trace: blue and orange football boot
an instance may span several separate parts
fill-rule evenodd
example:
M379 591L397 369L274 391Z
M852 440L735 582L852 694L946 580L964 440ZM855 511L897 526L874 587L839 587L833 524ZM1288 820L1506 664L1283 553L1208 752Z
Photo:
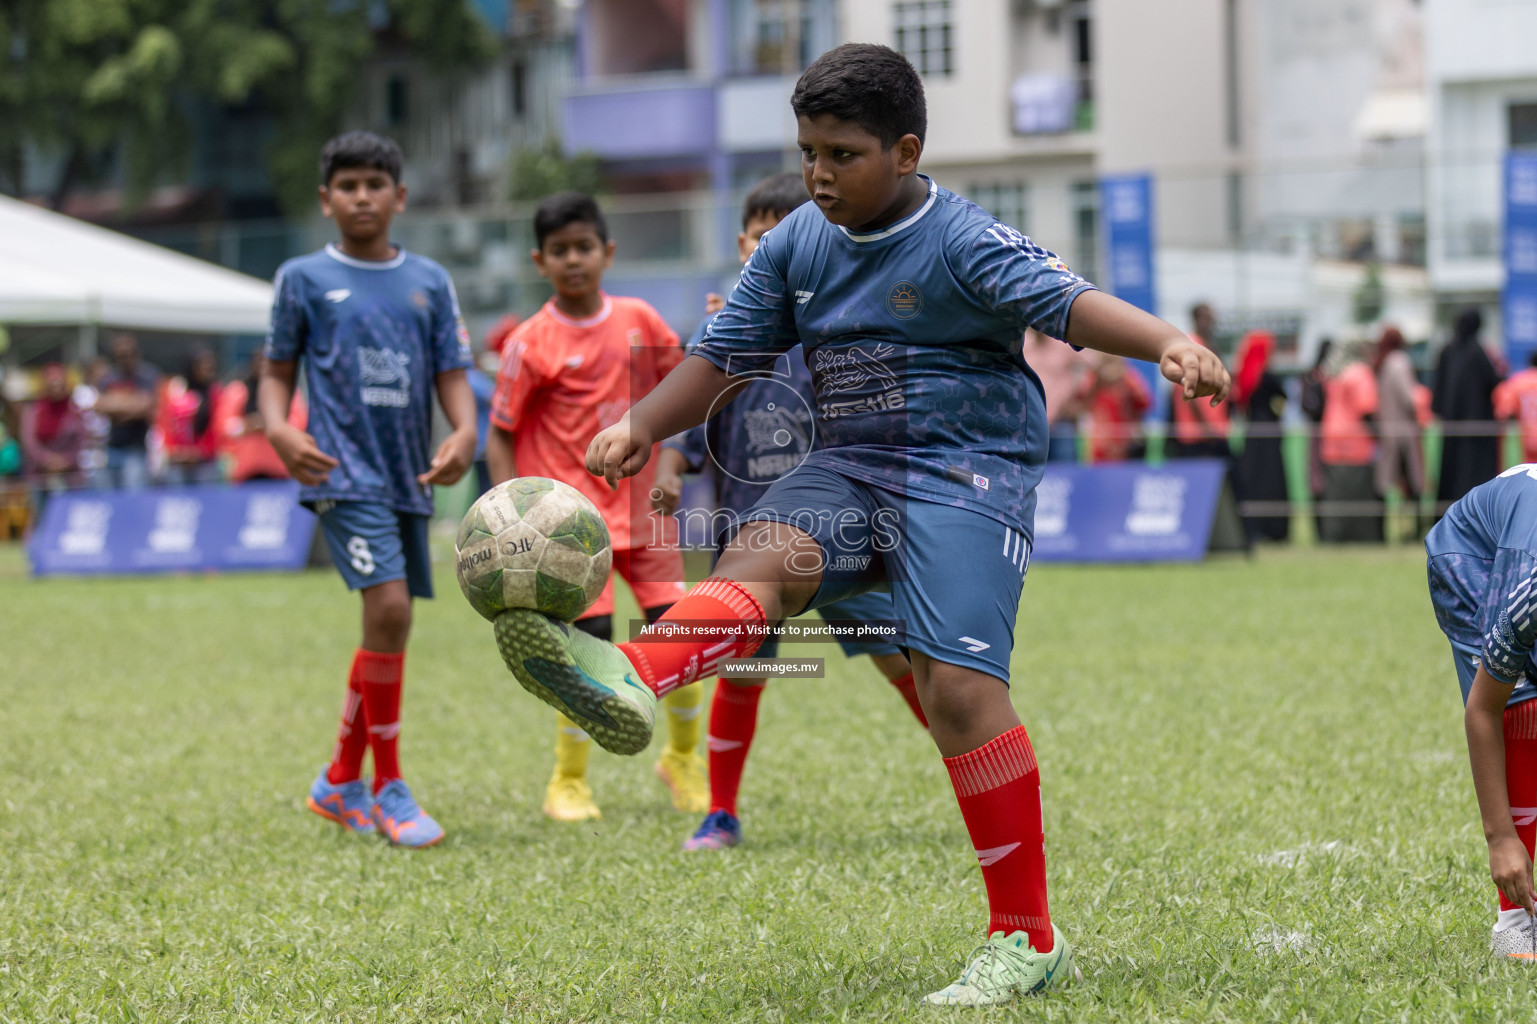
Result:
M718 810L710 813L691 837L684 842L683 847L684 851L711 850L733 847L741 843L742 833L741 826L737 817L724 810Z
M373 798L372 816L376 827L394 845L412 848L424 848L434 845L444 837L444 830L418 806L405 782L395 778L385 785Z
M307 801L307 807L319 816L338 823L348 830L362 834L372 834L376 831L372 811L374 800L368 783L361 779L339 784L330 783L327 776L328 767L322 769L312 785Z

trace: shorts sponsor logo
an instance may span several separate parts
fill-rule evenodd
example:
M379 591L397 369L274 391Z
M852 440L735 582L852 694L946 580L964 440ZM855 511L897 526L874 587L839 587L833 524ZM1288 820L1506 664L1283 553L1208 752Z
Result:
M910 320L921 312L922 302L921 294L916 285L907 281L901 281L892 286L888 293L887 300L888 311L895 317L901 320Z
M977 653L989 649L991 645L989 643L967 636L962 636L957 639L967 645L966 650L972 653Z

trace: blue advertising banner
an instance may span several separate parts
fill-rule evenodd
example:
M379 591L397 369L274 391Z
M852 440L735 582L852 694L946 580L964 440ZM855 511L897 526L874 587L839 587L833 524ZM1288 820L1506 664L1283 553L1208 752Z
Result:
M220 570L296 570L305 566L316 526L315 516L297 504L298 485L291 482L255 482L233 487L218 486L170 488L130 492L69 492L52 498L28 546L34 575L88 575Z
M1148 173L1104 177L1099 184L1107 254L1106 269L1108 290L1119 298L1148 312L1157 314L1154 269L1153 199L1152 180ZM1132 364L1148 383L1155 398L1155 410L1162 410L1167 389L1155 365L1136 362Z
M1537 349L1537 152L1511 151L1506 155L1504 188L1505 206L1503 259L1506 278L1502 301L1506 356L1512 369L1525 366L1531 353Z
M1222 459L1177 460L1157 466L1134 462L1085 465L1050 463L1038 490L1032 562L1131 562L1199 560L1206 555L1225 471Z

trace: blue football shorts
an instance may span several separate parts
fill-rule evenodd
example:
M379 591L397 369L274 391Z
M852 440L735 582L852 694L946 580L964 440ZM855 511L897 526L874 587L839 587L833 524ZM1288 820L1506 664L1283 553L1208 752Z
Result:
M889 590L893 616L905 633L905 646L940 661L981 671L1007 682L1020 594L1029 559L1032 538L980 512L913 498L847 478L824 467L803 467L774 483L760 501L740 517L741 524L764 521L791 524L814 538L821 547L822 582L810 606L828 617L843 617L831 607L874 591Z
M433 590L428 538L428 516L399 512L387 505L362 501L316 502L320 527L335 564L350 590L358 590L405 578L411 597L433 598Z
M873 591L819 607L816 612L826 621L839 623L840 627L860 623L876 623L883 624L896 622L897 618L890 594ZM901 654L903 649L896 644L878 640L865 640L839 635L837 642L843 653L849 657ZM773 658L777 656L780 639L777 635L764 640L753 657L762 658Z

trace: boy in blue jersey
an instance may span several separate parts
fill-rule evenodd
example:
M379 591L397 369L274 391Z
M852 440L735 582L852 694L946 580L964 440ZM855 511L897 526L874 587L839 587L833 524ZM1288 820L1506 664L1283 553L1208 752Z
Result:
M734 519L756 504L772 484L798 469L815 441L814 396L803 354L798 346L777 361L772 371L751 382L736 394L725 412L663 444L652 496L656 511L672 516L681 493L681 474L714 466L715 512ZM719 678L712 700L708 731L710 813L684 845L685 850L708 850L735 846L742 840L737 800L741 777L754 739L759 701L768 680L762 677ZM738 236L739 257L745 265L764 234L810 198L800 175L780 174L761 181L744 199L742 232ZM848 657L867 655L906 700L920 723L926 727L909 662L895 643L838 636L839 645ZM872 592L818 608L823 618L847 629L858 623L897 626L890 595ZM755 653L760 660L775 657L779 638L768 637ZM712 296L706 312L717 313L724 300ZM708 319L688 347L702 339ZM719 525L713 514L709 526Z
M611 750L634 751L649 738L656 696L756 647L764 625L874 588L888 588L905 631L920 698L979 860L991 908L987 940L957 982L927 997L932 1004L984 1005L1047 989L1075 975L1070 945L1049 919L1037 761L1008 695L1009 658L1048 438L1041 384L1020 355L1026 326L1078 346L1156 363L1187 399L1225 399L1230 381L1218 358L1167 323L1094 289L1053 255L917 172L927 123L921 79L904 57L886 47L851 43L823 54L801 76L793 95L804 179L813 198L766 235L695 352L588 448L588 468L613 482L644 465L652 442L702 422L741 381L801 342L813 377L820 443L797 472L772 486L728 542L714 572L633 643L608 646L534 613L510 612L498 621L503 657L524 688L562 707Z
M1495 955L1524 960L1537 959L1537 928L1533 928L1533 852L1537 834L1537 672L1532 653L1537 640L1537 464L1515 466L1456 501L1426 537L1429 588L1438 623L1451 644L1455 668L1465 706L1465 728L1474 783L1499 904L1491 942Z
M349 132L328 142L321 153L321 210L336 222L341 242L287 262L279 269L259 401L270 441L301 489L300 500L318 514L327 546L349 589L362 591L363 635L353 661L339 734L331 762L313 782L307 804L312 811L359 833L381 832L395 845L420 848L438 843L444 830L418 806L399 771L398 738L403 664L415 598L433 596L426 527L433 508L431 486L454 484L471 465L476 449L475 400L465 375L472 358L452 283L442 266L390 243L389 222L405 205L406 189L400 182L402 155L394 141L368 132ZM303 360L309 402L308 433L286 424L299 360ZM434 388L453 430L433 454L429 451ZM371 749L374 771L371 787L362 779L362 761Z

